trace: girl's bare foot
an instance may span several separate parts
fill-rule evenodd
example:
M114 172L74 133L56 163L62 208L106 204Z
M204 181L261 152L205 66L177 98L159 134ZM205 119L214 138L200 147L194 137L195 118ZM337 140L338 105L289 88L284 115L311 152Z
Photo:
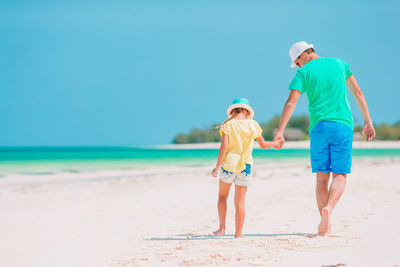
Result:
M326 207L322 209L321 214L321 221L318 227L318 234L324 236L328 235L330 232L331 227L330 222L330 210L327 208L329 207Z
M241 234L236 235L235 233L235 238L247 238Z
M218 230L213 232L214 235L219 235L220 236L225 235L225 228L219 228Z

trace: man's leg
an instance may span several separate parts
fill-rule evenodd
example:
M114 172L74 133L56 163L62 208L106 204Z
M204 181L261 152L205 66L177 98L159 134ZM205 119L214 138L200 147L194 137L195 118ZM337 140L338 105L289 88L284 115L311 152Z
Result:
M338 201L342 195L345 189L347 173L350 173L351 169L352 155L351 156L352 149L353 133L352 129L340 123L336 122L331 124L333 130L330 132L331 140L330 151L332 171L332 175L333 179L329 191L328 200L326 206L321 211L321 223L318 229L319 233L323 235L330 233L330 217Z
M317 203L320 214L321 216L321 212L323 208L327 205L328 199L328 187L330 175L330 173L317 172L316 179L317 177L316 190L316 195Z
M331 212L335 206L342 195L345 189L346 184L346 180L347 174L340 174L332 173L333 179L332 183L330 187L328 201L326 206Z
M330 230L330 217L335 206L342 195L345 189L346 181L346 174L339 174L333 173L332 176L333 176L333 180L329 190L327 203L325 207L323 207L321 211L320 209L321 215L321 222L318 228L318 232L320 235L324 235L329 234Z
M322 121L313 128L310 133L310 151L312 171L313 173L317 173L316 178L316 198L318 207L321 217L323 208L327 206L329 195L328 186L329 184L330 174L332 170L331 165L331 146L330 148L331 142L330 138L331 134L332 122L328 121ZM320 234L321 233L320 226L318 230ZM328 229L329 232L329 226Z

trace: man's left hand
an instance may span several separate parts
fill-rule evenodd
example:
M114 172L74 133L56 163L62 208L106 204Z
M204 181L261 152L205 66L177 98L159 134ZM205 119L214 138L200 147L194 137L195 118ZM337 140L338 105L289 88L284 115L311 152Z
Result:
M375 136L375 130L373 126L372 122L368 122L364 124L362 132L362 136L366 135L366 140L369 141L371 141Z

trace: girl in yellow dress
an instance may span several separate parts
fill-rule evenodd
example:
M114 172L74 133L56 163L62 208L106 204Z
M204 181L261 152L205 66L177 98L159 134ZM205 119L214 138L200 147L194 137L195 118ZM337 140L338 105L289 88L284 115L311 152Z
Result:
M255 138L258 142L260 147L264 149L271 148L280 149L283 144L283 140L278 140L271 142L266 142L261 134L262 130L259 124L253 119L254 115L254 111L250 106L248 100L243 98L237 98L227 110L228 119L219 126L222 138L217 163L215 167L212 171L212 176L217 177L220 170L219 181L218 212L220 224L219 229L213 233L216 235L225 235L225 223L227 207L227 200L231 184L235 183L235 195L234 200L236 213L235 216L235 223L236 227L235 234L235 238L243 238L242 231L245 214L245 195L251 179L252 151Z

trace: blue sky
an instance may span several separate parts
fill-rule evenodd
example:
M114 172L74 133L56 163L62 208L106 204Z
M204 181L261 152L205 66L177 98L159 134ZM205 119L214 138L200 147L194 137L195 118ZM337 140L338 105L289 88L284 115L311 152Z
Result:
M393 123L400 120L398 74L400 34L400 5L398 1L309 1L301 6L297 1L63 1L0 1L0 124L0 146L105 145L134 145L168 144L177 133L186 132L195 127L202 128L224 120L227 107L235 97L247 97L256 112L255 119L263 123L280 112L289 93L288 86L296 70L290 69L288 51L291 44L303 40L314 44L317 54L342 58L349 64L367 99L373 121L377 123ZM308 114L305 94L297 106L295 115ZM352 96L350 98L356 123L362 124L362 117Z

